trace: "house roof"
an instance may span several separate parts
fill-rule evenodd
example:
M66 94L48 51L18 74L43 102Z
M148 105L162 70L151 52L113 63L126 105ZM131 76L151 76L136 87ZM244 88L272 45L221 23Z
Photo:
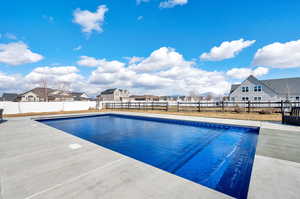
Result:
M45 89L47 89L48 94L55 91L55 89L48 88L44 88L38 87L36 88L35 88L22 94L23 95L29 92L33 92L35 94L39 97L44 97L45 95Z
M253 76L252 75L248 77L247 80L253 81L257 81L257 82L266 86L272 90L276 93L282 95L288 94L291 95L300 94L300 77L294 78L287 78L275 79L263 80L259 80ZM230 94L236 90L241 84L233 84L231 87Z
M103 94L113 94L117 89L118 88L114 88L112 89L108 89L100 93Z
M135 98L139 99L146 98L152 98L159 99L159 96L149 95L133 95L129 97L131 98Z
M15 101L17 99L18 95L17 93L3 93L2 98L3 101Z
M272 88L278 93L281 94L292 94L290 95L296 94L300 94L300 78L287 78L283 79L276 79L264 80L260 81L262 82L266 85Z
M71 92L70 94L74 96L80 96L84 94L83 92Z
M107 94L113 94L116 90L125 91L126 91L126 90L115 88L111 89L104 90L103 93L102 91L100 95Z

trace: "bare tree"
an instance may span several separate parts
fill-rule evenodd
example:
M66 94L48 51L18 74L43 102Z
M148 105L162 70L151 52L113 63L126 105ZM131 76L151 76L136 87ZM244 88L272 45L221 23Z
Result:
M58 85L58 89L60 92L59 91L60 99L61 101L65 101L67 96L69 96L70 91L69 90L69 84L65 82L63 82Z
M191 99L192 102L192 100L199 101L200 99L199 95L196 94L198 93L194 90L193 90L189 92L189 95Z
M213 96L210 94L209 93L206 97L206 100L209 101L213 99Z
M45 102L48 102L48 82L46 78L44 78L41 80L41 84L43 89L43 97Z

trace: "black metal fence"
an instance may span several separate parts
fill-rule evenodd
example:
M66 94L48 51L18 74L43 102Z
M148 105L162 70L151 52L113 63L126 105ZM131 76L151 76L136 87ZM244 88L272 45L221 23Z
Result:
M109 109L114 109L137 110L157 110L161 111L184 112L243 112L262 112L282 113L283 111L292 107L300 107L300 101L296 102L277 101L277 102L246 101L238 102L229 101L209 102L211 101L206 102L200 101L202 102L157 102L116 102L104 103L104 108Z

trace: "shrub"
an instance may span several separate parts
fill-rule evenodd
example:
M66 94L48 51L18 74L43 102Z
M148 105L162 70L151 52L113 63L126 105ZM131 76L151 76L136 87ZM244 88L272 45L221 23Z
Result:
M243 109L239 107L235 107L233 111L236 113L240 113L243 112Z
M260 111L259 110L259 114L272 114L273 112L273 110L271 109L264 109Z

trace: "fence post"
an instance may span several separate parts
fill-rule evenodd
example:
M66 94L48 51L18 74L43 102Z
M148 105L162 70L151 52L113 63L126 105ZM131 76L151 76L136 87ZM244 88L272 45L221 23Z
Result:
M166 110L168 113L169 109L169 104L170 103L166 102Z
M283 104L283 100L281 100L281 111L282 115L284 111Z
M154 101L152 101L152 110L154 110Z
M198 107L198 112L201 112L201 102L199 100Z
M177 102L177 112L180 112L180 102Z
M141 103L140 101L139 104L139 110L141 109L141 105L140 107Z
M250 109L251 103L252 102L248 101L248 113L250 113Z
M224 105L224 101L222 101L222 111L223 113L225 109L223 108L225 108Z

